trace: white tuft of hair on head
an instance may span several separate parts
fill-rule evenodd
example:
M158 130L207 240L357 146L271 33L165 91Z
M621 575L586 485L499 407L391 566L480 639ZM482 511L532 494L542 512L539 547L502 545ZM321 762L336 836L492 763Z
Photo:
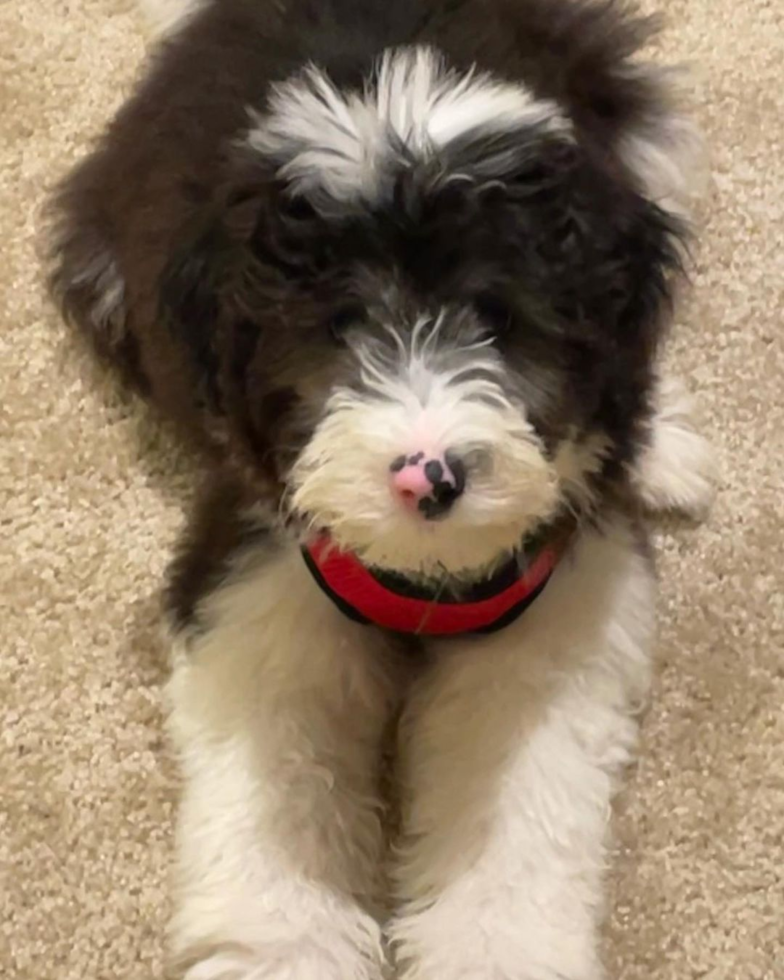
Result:
M525 125L536 126L564 134L571 133L571 125L554 101L536 98L524 85L497 81L486 74L470 71L461 75L447 69L441 56L432 48L420 46L385 52L379 64L375 94L375 115L413 152L424 155L434 148L442 148L452 141L478 130L509 130Z
M424 160L454 141L475 132L502 131L528 126L570 137L571 124L554 101L536 98L524 85L502 82L475 71L460 74L447 68L441 56L431 47L418 46L387 51L380 59L374 77L368 81L363 94L341 92L323 70L313 66L274 88L265 115L251 111L252 124L245 139L250 147L273 158L280 166L280 174L306 195L318 197L321 191L330 201L346 203L377 198L382 191L386 169L401 148Z

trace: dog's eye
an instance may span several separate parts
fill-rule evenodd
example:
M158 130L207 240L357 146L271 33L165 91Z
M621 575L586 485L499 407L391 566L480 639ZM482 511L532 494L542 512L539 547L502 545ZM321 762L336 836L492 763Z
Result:
M510 330L514 317L513 311L503 297L490 293L482 293L474 298L473 305L479 318L498 336L505 334Z
M307 222L311 221L317 216L314 207L301 195L287 195L282 198L279 206L280 212L285 219L296 222Z
M347 330L361 322L364 317L364 310L360 304L349 304L340 308L333 313L329 320L329 330L333 340L339 343L343 343Z

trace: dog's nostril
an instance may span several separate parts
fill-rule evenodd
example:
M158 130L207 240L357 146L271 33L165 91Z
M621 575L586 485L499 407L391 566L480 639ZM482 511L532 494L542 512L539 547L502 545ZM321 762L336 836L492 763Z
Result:
M465 465L458 455L452 451L447 451L442 459L436 458L426 461L425 471L432 486L431 494L419 502L418 507L427 519L437 519L445 516L464 491L466 480Z
M442 481L433 485L432 494L419 502L419 508L427 518L434 519L445 515L462 493L462 488L446 481Z

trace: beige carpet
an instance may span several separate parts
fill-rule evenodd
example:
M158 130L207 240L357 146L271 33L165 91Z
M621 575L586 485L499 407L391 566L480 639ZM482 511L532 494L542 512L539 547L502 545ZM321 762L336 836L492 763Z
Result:
M162 745L160 686L166 670L156 635L157 589L190 482L187 464L135 406L123 403L85 363L65 354L57 319L41 296L34 247L37 210L46 186L77 156L123 97L142 54L140 27L129 0L3 0L0 4L0 144L1 352L2 644L0 651L0 976L25 980L149 980L160 977L174 786ZM781 980L784 976L784 316L784 2L780 0L662 0L673 25L664 42L669 54L697 63L699 114L713 151L714 176L693 300L683 317L673 359L702 395L707 427L719 445L724 489L708 527L661 535L662 607L661 668L655 702L646 722L643 756L622 804L608 943L612 980Z

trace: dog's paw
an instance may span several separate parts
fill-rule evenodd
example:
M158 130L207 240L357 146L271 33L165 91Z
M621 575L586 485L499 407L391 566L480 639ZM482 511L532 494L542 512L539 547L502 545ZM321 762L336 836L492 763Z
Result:
M469 944L451 942L440 934L430 947L420 946L419 950L398 951L396 979L401 980L606 980L606 974L598 956L593 939L577 939L565 931L563 942L560 947L553 945L548 936L540 947L532 943L529 948L521 949L517 936L511 939L502 927L495 932L474 937L475 941Z
M382 980L383 973L380 966L371 962L352 951L344 955L337 949L328 952L312 942L305 941L300 944L284 944L279 947L269 944L259 948L236 945L228 945L208 952L194 962L193 957L180 975L183 980Z
M549 969L538 964L534 966L522 965L518 968L508 964L496 965L488 962L484 968L470 967L466 969L457 968L457 972L448 974L422 971L418 966L412 966L401 974L397 974L398 980L606 980L606 974L600 967L586 966L586 970L569 971L565 972L557 968Z
M696 520L705 519L715 496L718 480L718 469L715 454L710 443L695 427L693 400L680 380L670 377L663 377L658 381L653 400L653 413L650 420L648 442L629 469L629 480L633 490L645 508L655 512L675 512Z
M189 966L181 975L184 980L261 980L272 975L266 971L266 966L255 960L251 952L240 947L233 947L208 955Z

